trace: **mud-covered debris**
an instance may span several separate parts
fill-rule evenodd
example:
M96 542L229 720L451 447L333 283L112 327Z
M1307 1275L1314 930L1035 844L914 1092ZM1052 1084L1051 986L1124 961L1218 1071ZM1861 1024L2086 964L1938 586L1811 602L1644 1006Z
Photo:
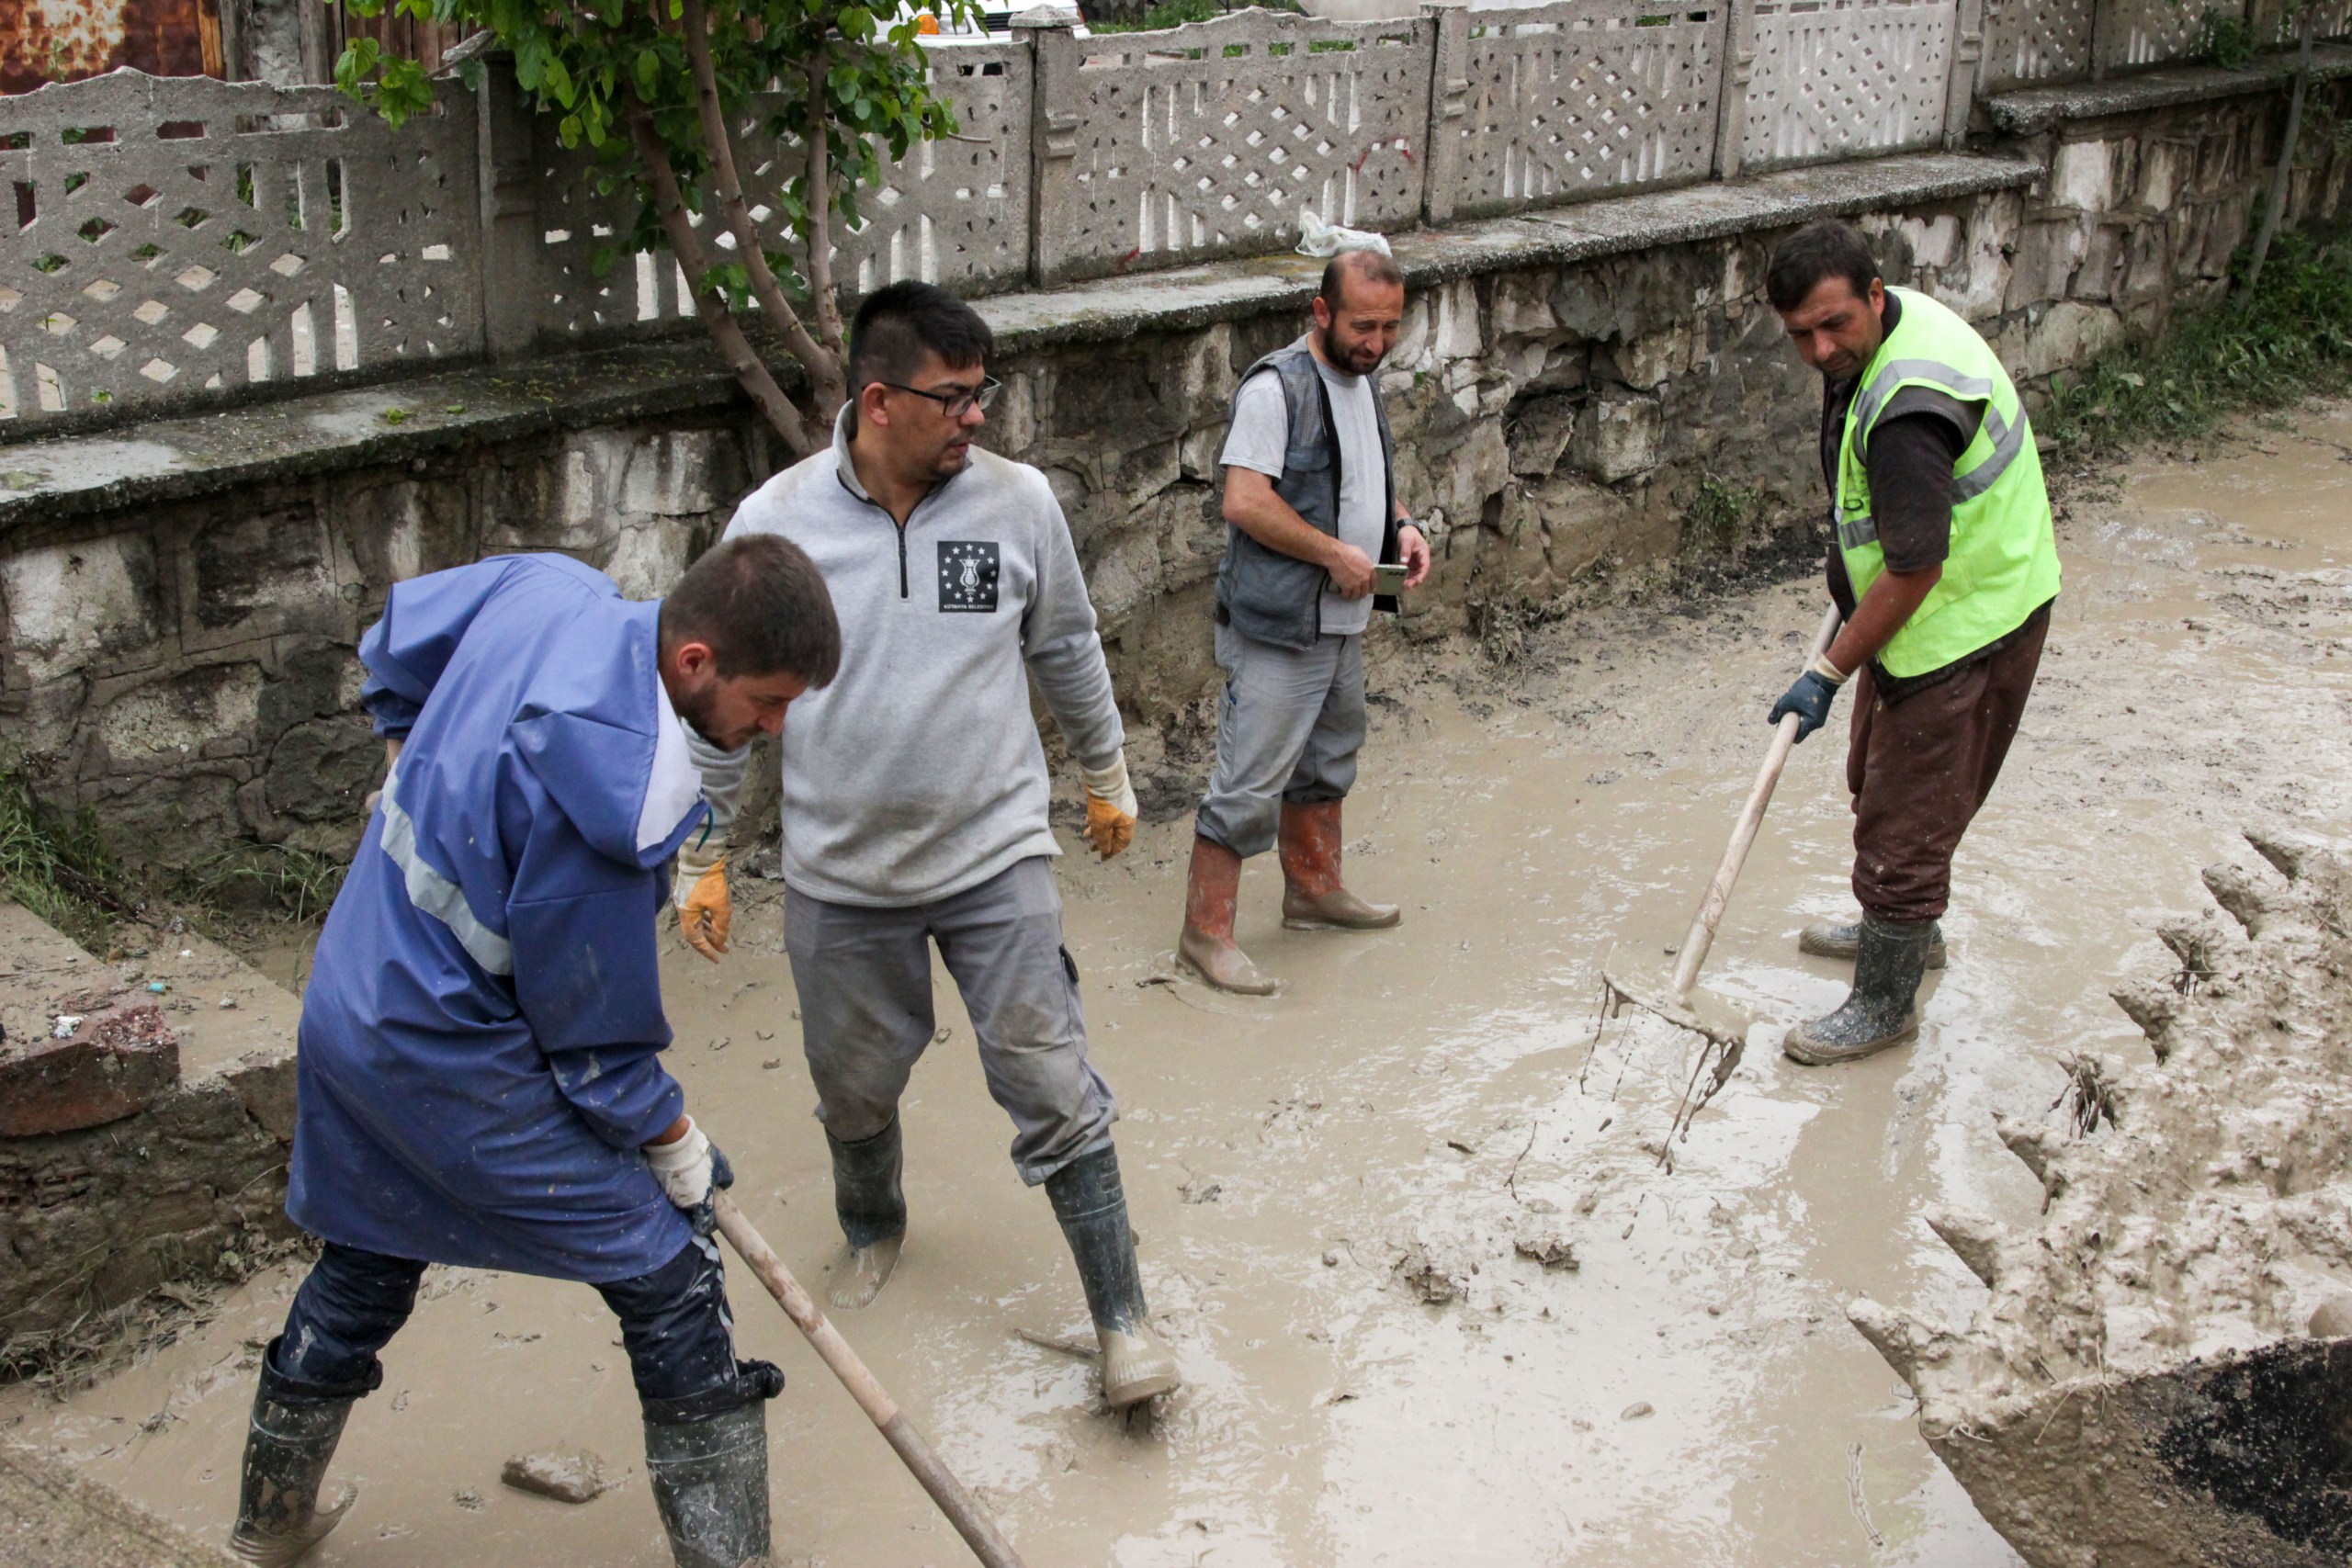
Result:
M478 1488L468 1486L458 1489L453 1495L453 1500L458 1507L469 1512L482 1512L487 1506L485 1497Z
M1221 1194L1221 1184L1214 1179L1196 1178L1184 1183L1180 1190L1180 1196L1184 1203L1197 1205L1217 1201Z
M1408 1248L1393 1268L1396 1278L1423 1302L1434 1305L1443 1305L1459 1299L1464 1292L1464 1283L1430 1257L1426 1248L1417 1243Z
M1577 1271L1581 1266L1574 1252L1572 1243L1556 1230L1546 1227L1532 1229L1516 1238L1514 1245L1517 1255L1538 1262L1548 1271L1559 1270Z
M1960 1331L1864 1298L1849 1304L1849 1317L1920 1397L1920 1431L1988 1520L2033 1568L2128 1562L2139 1568L2294 1568L2352 1560L2343 1437L2352 1421L2352 1302L2340 1284L2352 1269L2352 850L2297 835L2248 833L2267 868L2229 864L2206 871L2206 887L2245 932L2239 939L2211 919L2167 920L2159 932L2182 966L2176 975L2123 987L2123 1007L2149 1038L2154 1065L2079 1050L2062 1060L2061 1122L1996 1116L1996 1132L2042 1184L2050 1201L2038 1232L2021 1233L1938 1205L1924 1217L1991 1291L1972 1326Z
M1621 1414L1620 1420L1629 1421L1646 1417L1654 1414L1654 1407L1649 1402L1643 1401L1628 1405Z
M609 1488L600 1457L584 1450L572 1452L548 1451L511 1457L505 1461L501 1479L507 1486L571 1504L586 1504Z

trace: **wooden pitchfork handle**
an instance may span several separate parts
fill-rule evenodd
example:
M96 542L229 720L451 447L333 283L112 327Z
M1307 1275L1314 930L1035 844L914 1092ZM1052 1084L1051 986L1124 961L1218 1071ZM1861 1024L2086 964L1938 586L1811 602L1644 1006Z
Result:
M715 1190L711 1200L718 1230L799 1329L961 1535L979 1562L990 1568L1024 1568L1023 1561L970 1495L950 1472L910 1421L728 1195Z
M1718 867L1700 904L1681 946L1672 981L1673 996L1686 999L1703 963L1782 770L1796 741L1801 717L1792 713L1783 716ZM1824 616L1806 662L1826 654L1841 624L1841 615L1834 605Z

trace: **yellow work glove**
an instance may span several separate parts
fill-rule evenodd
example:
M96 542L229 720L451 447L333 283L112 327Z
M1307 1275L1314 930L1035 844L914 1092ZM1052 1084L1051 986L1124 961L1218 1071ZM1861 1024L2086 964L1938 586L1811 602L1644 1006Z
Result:
M731 919L731 898L726 876L726 845L683 848L677 856L672 897L677 911L681 933L691 946L715 964L729 951L728 940Z
M1139 811L1122 751L1109 767L1101 770L1080 768L1088 795L1085 837L1105 862L1131 844Z

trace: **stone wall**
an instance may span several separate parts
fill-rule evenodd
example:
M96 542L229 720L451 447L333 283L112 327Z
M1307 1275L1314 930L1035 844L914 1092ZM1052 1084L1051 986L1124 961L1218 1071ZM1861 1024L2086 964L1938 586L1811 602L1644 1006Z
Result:
M1747 541L1688 525L1709 477L1760 492L1763 515L1805 519L1821 500L1813 443L1818 384L1795 360L1760 289L1765 259L1781 232L1817 210L1848 210L1877 242L1888 278L1926 288L1980 323L2030 392L2129 332L2159 332L2169 310L2216 296L2278 130L2283 94L2114 111L2018 130L2005 145L2047 173L1938 154L1924 157L1996 171L1968 195L1851 197L1778 207L1709 232L1687 214L1854 176L1852 164L1399 240L1412 288L1404 338L1383 378L1400 441L1399 491L1436 542L1440 570L1400 622L1405 637L1433 639L1619 570L1668 560L1722 562ZM93 807L126 861L168 870L256 841L347 854L381 757L354 704L361 677L352 649L394 581L505 550L561 549L609 571L630 595L658 594L773 465L763 431L718 379L662 414L408 449L355 436L346 457L155 504L104 503L104 486L36 514L0 507L0 594L6 594L6 757L59 807ZM1289 265L1301 281L1272 307L1195 321L1168 306L1182 280L1101 287L1097 325L1023 347L1022 312L1089 295L1012 296L988 305L1013 348L995 368L1008 386L990 420L996 448L1045 468L1070 517L1148 775L1160 762L1158 739L1211 692L1209 586L1223 543L1215 464L1237 375L1303 328L1306 267L1261 260L1187 274L1207 290ZM2348 159L2337 152L2298 177L2301 216L2341 213ZM1568 238L1606 229L1611 209L1654 214L1653 229L1563 263ZM103 475L142 460L132 439L75 438L72 450ZM0 446L0 486L21 489L9 449Z

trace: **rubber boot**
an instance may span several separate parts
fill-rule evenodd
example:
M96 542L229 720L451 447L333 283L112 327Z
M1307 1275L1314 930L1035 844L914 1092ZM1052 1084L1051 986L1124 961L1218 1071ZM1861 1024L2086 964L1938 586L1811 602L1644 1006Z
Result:
M311 1386L277 1372L273 1366L278 1342L274 1340L265 1354L243 1456L239 1510L230 1546L239 1557L266 1568L288 1568L336 1527L356 1499L356 1491L346 1485L337 1499L323 1509L319 1506L320 1489L355 1398L320 1397L308 1392Z
M1832 1014L1792 1029L1784 1041L1784 1054L1803 1065L1827 1065L1859 1060L1916 1038L1919 1021L1915 1004L1935 922L1888 922L1866 914L1861 923L1852 990L1845 1003Z
M1079 1158L1049 1177L1045 1185L1077 1265L1098 1337L1104 1400L1114 1410L1175 1391L1182 1383L1172 1356L1150 1327L1115 1150L1106 1147Z
M889 1279L902 1250L908 1215L900 1184L903 1158L900 1123L896 1114L881 1132L848 1144L826 1134L832 1158L837 1215L845 1237L845 1247L833 1261L827 1298L834 1307L852 1311L870 1304Z
M678 1568L735 1568L768 1562L771 1542L765 1402L756 1402L731 1411L679 1424L645 1422L647 1469L657 1510Z
M1807 923L1800 933L1799 947L1803 953L1850 962L1857 956L1860 935L1860 924L1821 920ZM1948 953L1939 922L1931 922L1931 931L1925 967L1933 970L1946 967Z
M1242 859L1237 852L1204 836L1195 835L1188 875L1184 925L1177 949L1178 959L1214 988L1244 995L1267 996L1278 992L1282 982L1260 970L1234 942L1233 933Z
M1375 930L1398 926L1402 915L1397 906L1368 904L1345 888L1340 880L1342 802L1333 800L1303 805L1285 802L1282 805L1279 835L1280 858L1284 875L1283 926L1295 930Z

